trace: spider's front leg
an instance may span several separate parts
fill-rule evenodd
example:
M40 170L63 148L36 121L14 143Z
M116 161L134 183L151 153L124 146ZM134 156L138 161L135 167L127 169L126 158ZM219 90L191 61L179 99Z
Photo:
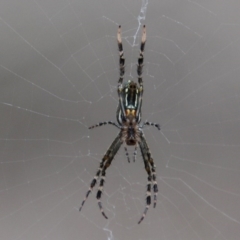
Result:
M121 34L121 26L119 26L117 36L118 45L119 55L119 67L120 75L118 88L123 86L122 85L122 84L125 72L125 61L123 49Z
M143 69L144 55L144 51L146 40L146 27L145 25L143 26L142 37L140 47L140 55L139 55L137 67L138 81L140 88L139 102L138 107L136 112L136 116L139 116L137 120L139 123L140 121L140 117L142 101L143 91L143 86L142 73Z
M146 40L146 27L144 24L142 32L142 37L140 47L140 54L138 60L137 70L139 85L143 87L142 74L144 58L144 51Z
M123 84L122 85L125 72L125 61L123 49L121 34L121 26L119 26L117 36L118 45L119 55L119 73L120 75L118 83L118 92L119 102L120 106L119 106L123 115L123 119L125 120L126 118L126 114L124 108L123 100L122 96ZM120 119L119 121L121 121Z

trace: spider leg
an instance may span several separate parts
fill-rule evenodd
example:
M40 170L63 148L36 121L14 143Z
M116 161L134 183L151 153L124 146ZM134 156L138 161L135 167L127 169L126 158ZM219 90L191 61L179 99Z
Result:
M124 148L128 162L130 163L129 153L128 152L127 147L124 147Z
M138 80L141 87L142 84L142 74L143 66L144 58L144 54L143 56L146 40L146 27L145 25L143 26L142 37L140 47L140 54L138 60L137 70L138 76Z
M120 129L122 128L116 123L111 121L106 121L104 122L99 122L99 123L89 127L88 129L92 129L98 127L109 124L110 125L112 125Z
M146 170L148 174L147 196L146 202L146 206L142 216L139 221L138 223L142 223L141 222L144 218L151 203L151 191L150 193L151 187L151 183L153 184L154 198L154 208L156 207L158 188L156 178L156 167L152 158L151 155L150 151L145 138L142 133L141 137L140 135L140 139L141 139L139 143ZM151 166L151 170L150 168ZM149 200L148 198L149 196Z
M125 73L125 61L123 49L121 34L121 24L118 29L117 38L118 43L119 57L119 67L120 73L119 84L122 84L124 75Z
M102 171L102 169L104 165L104 162L107 161L103 158L101 162L97 172L92 181L90 185L89 190L88 190L84 199L82 202L81 206L80 206L79 210L80 212L89 195L92 191L92 190L96 184L100 174Z
M137 154L137 146L136 144L134 151L134 152L133 156L134 154L133 158L134 163L135 162Z
M126 115L124 109L123 100L121 95L123 88L123 80L125 72L125 61L123 49L121 34L121 26L119 26L117 36L118 45L119 55L119 67L120 75L118 83L118 93L120 106L123 116L124 119L126 119Z
M138 78L138 82L140 86L140 90L139 101L138 107L136 112L136 116L139 116L139 119L137 119L137 122L140 122L140 114L142 102L143 89L143 85L142 74L143 69L144 55L143 56L145 46L146 38L146 27L145 25L143 26L142 37L140 47L140 54L138 59L137 70Z
M81 205L79 209L80 212L89 195L92 191L97 182L97 181L105 166L104 164L110 159L114 157L116 153L114 150L113 154L111 149L115 150L117 147L117 151L118 150L121 144L119 146L119 142L121 139L121 135L119 134L115 139L102 159L102 160L96 174L93 179L88 190L84 199Z
M160 129L160 124L156 123L154 123L146 121L146 122L143 123L141 127L142 128L145 126L143 125L155 126L159 131Z
M154 209L156 207L157 199L158 188L156 178L156 165L154 163L153 159L152 159L150 151L145 138L142 134L141 138L141 142L143 143L145 151L146 151L148 159L148 161L152 169L151 168L152 174L153 187L154 193L154 207L153 205Z
M104 156L103 159L105 163L105 164L102 169L101 173L101 177L100 182L96 196L96 197L98 200L98 205L103 216L107 219L109 219L108 218L105 213L102 206L101 197L103 190L105 180L106 170L111 164L112 161L114 157L118 151L123 141L122 142L121 136L121 132L120 132L111 145Z
M130 159L129 154L127 148L128 147L124 147L124 148L128 162L130 163ZM137 153L137 145L136 145L134 150L133 157L133 162L135 162Z
M148 162L147 157L143 152L145 151L142 143L140 141L139 145L140 143L140 148L142 152L145 168L145 169L148 174L147 193L146 191L146 206L142 215L139 221L138 222L139 225L145 217L151 203L151 189L152 179L151 170Z

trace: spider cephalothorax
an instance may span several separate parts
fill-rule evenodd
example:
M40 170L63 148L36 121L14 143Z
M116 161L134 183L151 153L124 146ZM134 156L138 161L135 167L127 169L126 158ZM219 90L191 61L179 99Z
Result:
M119 26L117 37L119 53L119 61L120 77L118 83L118 92L119 102L116 114L117 123L111 121L105 122L101 122L89 128L90 129L107 124L111 124L121 130L103 157L98 170L90 185L89 190L88 190L79 210L81 210L87 198L96 184L99 177L100 177L100 181L97 193L98 204L103 216L107 219L107 217L103 209L101 201L101 197L105 180L106 170L110 165L114 157L123 143L130 146L135 146L134 155L134 160L135 162L137 151L137 146L141 147L140 148L148 178L146 200L146 207L138 223L140 223L144 218L151 203L151 188L153 188L154 196L154 208L156 205L158 188L156 178L156 168L154 163L148 146L142 130L145 124L157 127L160 131L160 125L146 121L142 124L140 124L141 120L141 112L143 89L142 71L144 58L143 55L146 39L146 28L144 24L143 29L140 47L140 53L137 66L138 80L138 84L135 82L130 80L123 84L123 79L125 71L125 63L121 35L121 26ZM125 149L129 163L130 161L126 146Z

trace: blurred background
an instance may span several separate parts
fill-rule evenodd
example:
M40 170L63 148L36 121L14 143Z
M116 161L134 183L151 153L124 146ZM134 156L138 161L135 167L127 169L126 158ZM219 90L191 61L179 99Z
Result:
M39 240L112 239L210 240L238 240L240 233L240 83L239 79L240 71L240 1L227 0L147 0L120 1L104 0L10 0L0 0L0 196L0 231L2 240ZM110 125L88 131L88 127L101 121L116 120L116 111L118 100L116 87L119 76L119 58L116 35L121 23L126 67L125 80L137 80L136 66L142 27L146 23L147 33L143 79L144 83L142 119L161 124L161 132L153 127L145 127L144 132L156 165L159 191L156 209L151 206L141 225L136 224L144 211L147 177L141 154L138 150L136 162L132 161L134 148L128 147L131 163L127 162L124 146L120 149L107 171L102 203L109 220L104 219L99 210L96 198L97 185L80 212L78 210L104 154L118 133L118 129Z

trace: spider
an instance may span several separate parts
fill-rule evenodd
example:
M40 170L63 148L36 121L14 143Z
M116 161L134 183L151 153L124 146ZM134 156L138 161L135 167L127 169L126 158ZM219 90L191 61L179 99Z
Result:
M118 83L118 94L119 102L116 114L117 123L111 121L101 122L88 128L90 129L108 124L113 125L121 130L103 157L99 167L92 181L79 210L80 211L92 190L96 184L99 177L100 177L100 182L96 196L99 208L103 216L107 219L108 218L104 211L102 206L101 197L105 180L106 170L111 164L114 157L117 153L121 145L124 143L129 146L135 146L134 155L134 161L136 157L137 146L139 146L141 151L146 171L148 175L146 198L146 205L143 213L138 223L139 225L145 217L151 203L151 188L153 188L154 196L154 202L153 207L156 208L158 188L156 178L156 167L153 160L148 146L142 130L145 125L155 126L159 131L161 125L147 121L140 125L141 119L141 111L143 91L143 86L142 73L144 58L143 54L146 40L146 28L144 24L143 28L140 49L140 53L137 64L138 84L136 82L129 80L123 85L123 81L125 70L125 62L122 43L121 32L121 26L119 26L117 36L119 55L119 63L120 77ZM130 162L126 146L125 148L126 154L129 162Z

